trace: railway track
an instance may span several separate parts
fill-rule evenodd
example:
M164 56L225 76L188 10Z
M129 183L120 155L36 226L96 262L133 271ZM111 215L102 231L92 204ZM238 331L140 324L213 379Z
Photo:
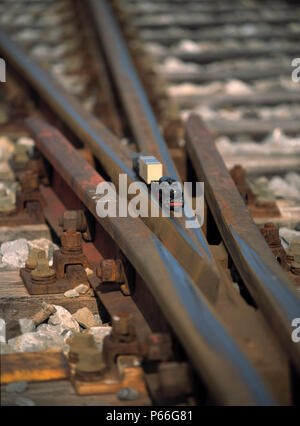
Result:
M71 313L84 306L99 314L108 336L103 339L101 352L86 340L91 333L90 328L66 341L70 346L69 353L23 352L2 354L1 393L7 405L15 405L15 395L6 390L7 383L25 380L30 384L24 396L38 405L46 403L84 405L89 403L112 405L126 404L145 405L153 404L192 405L214 404L229 405L291 405L297 403L300 346L292 340L293 320L300 315L300 301L297 292L297 270L284 259L285 272L280 266L251 217L202 123L194 116L184 125L172 101L161 88L162 82L156 77L154 94L147 97L149 78L155 78L151 68L144 74L136 58L129 55L133 42L126 44L112 10L106 1L90 1L86 9L79 2L26 2L27 19L22 7L8 10L1 17L5 29L0 31L0 55L5 59L10 80L4 88L2 101L13 118L2 126L1 135L30 135L34 141L36 152L32 162L17 170L16 161L11 163L23 187L17 199L26 196L26 184L31 184L44 200L42 218L50 227L61 247L53 262L56 278L45 262L48 276L30 274L29 260L19 279L16 272L11 278L18 298L7 284L7 274L3 273L1 305L9 330L13 312L17 312L17 318L32 317L44 300L51 305L67 307ZM167 173L183 182L192 171L205 183L207 210L204 229L186 229L184 219L192 219L191 206L186 209L187 218L167 217L98 217L96 186L109 181L119 188L119 174L126 174L128 186L140 178L132 168L132 161L137 152L158 157ZM82 281L91 288L90 295L72 300L63 295ZM62 38L69 33L70 45L61 44L59 37L49 35L49 30L55 21ZM34 218L40 210L30 198L23 214ZM292 18L278 12L276 19L265 17L266 22L289 22ZM63 399L46 400L44 394L56 390L65 395ZM150 207L152 202L147 191L141 190L141 199ZM68 271L60 268L66 252L70 258ZM36 171L42 180L36 186ZM79 14L74 16L71 4ZM0 5L4 9L7 4L4 0ZM186 166L187 157L193 166ZM10 352L5 343L3 352ZM36 367L36 357L42 358Z

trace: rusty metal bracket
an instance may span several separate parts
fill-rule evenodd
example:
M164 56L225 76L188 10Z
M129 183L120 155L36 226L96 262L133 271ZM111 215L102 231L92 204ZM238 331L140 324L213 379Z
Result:
M91 361L99 358L95 364L104 367L96 372L89 373L80 371L79 368L82 368L82 363L78 365L75 371L71 371L70 379L78 395L103 394L110 394L118 392L125 388L130 388L135 390L137 394L137 400L147 398L147 392L143 369L142 369L138 360L135 356L118 356L116 368L113 370L106 370L100 360L101 352L88 355Z
M101 280L101 284L107 288L113 284L118 284L122 293L127 296L132 295L133 291L132 285L129 283L134 281L128 279L128 270L130 274L128 266L126 269L126 263L120 259L106 259L101 261L96 270L97 277Z
M135 355L140 361L142 358L141 347L140 343L137 338L135 328L133 316L127 312L121 312L117 315L112 317L112 333L105 337L103 343L103 357L106 364L110 367L114 365L116 361L118 356L123 355Z
M53 257L53 267L50 267L43 251L35 252L31 251L26 263L26 267L20 269L20 275L27 289L30 294L46 294L61 293L73 288L78 285L83 283L89 286L88 278L85 269L92 268L83 252L82 245L82 240L81 233L73 229L63 232L61 239L62 248L54 252Z
M101 394L109 394L117 392L125 388L131 388L137 391L138 398L147 396L145 380L139 357L131 354L118 356L111 362L106 361L105 353L98 350L92 335L76 334L72 339L70 345L70 351L68 357L70 368L70 380L78 395ZM129 316L124 316L121 321L115 320L114 330L115 336L123 336L127 331Z
M60 217L59 222L59 226L62 227L63 231L67 231L72 230L83 233L82 234L82 238L83 237L85 241L91 241L91 235L85 215L83 211L84 210L68 210L64 212L64 214Z

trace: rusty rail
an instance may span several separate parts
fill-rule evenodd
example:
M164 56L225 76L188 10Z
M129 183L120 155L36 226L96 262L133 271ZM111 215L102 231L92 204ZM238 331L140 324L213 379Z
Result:
M98 218L96 211L96 201L94 197L97 185L104 180L56 129L37 119L28 119L27 123L36 142L38 148L63 179L72 189L95 218L114 240L145 281L147 285L177 336L183 345L196 370L207 386L210 392L217 401L224 404L251 404L267 405L272 404L272 400L257 374L241 352L219 320L211 305L206 300L174 258L155 236L143 223L140 218ZM66 163L65 158L70 159Z
M286 274L279 265L251 217L218 151L210 134L206 129L202 121L197 115L193 114L188 121L186 134L187 140L187 148L198 178L205 182L205 195L223 240L244 282L253 298L270 323L273 329L278 330L279 338L289 354L298 371L300 371L300 343L293 343L291 336L293 329L291 323L293 319L300 316L300 301Z

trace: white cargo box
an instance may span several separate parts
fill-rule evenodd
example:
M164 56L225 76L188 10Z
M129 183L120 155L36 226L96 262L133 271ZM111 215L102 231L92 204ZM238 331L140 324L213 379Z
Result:
M139 157L139 174L142 179L148 184L150 184L152 180L153 181L158 181L163 175L163 167L161 163L153 156L143 156Z

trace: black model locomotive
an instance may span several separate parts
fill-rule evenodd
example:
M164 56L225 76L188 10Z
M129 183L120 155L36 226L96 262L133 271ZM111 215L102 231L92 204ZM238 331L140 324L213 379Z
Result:
M181 184L175 179L169 176L163 176L163 167L161 163L153 156L136 156L133 161L133 169L138 176L146 183L148 187L151 187L151 184L156 183L159 185L158 191L158 195L159 201L163 206L168 207L172 210L176 209L182 209L184 206L184 198Z

